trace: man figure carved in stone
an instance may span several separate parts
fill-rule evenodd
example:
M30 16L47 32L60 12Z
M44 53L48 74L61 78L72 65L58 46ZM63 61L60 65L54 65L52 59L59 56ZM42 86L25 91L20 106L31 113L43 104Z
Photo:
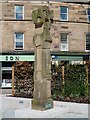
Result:
M32 104L32 108L37 109L43 110L48 109L53 107L53 102L51 98L51 61L50 52L50 48L52 41L52 39L50 35L50 29L51 25L53 22L53 11L50 10L49 7L45 6L42 6L42 7L38 9L33 11L32 14L32 19L35 25L35 34L33 38L33 42L35 46L35 61L34 84L34 92Z

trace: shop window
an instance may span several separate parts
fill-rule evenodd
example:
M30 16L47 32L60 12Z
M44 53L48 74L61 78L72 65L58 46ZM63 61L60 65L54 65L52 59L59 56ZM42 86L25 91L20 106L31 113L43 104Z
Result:
M87 11L88 15L88 20L90 23L90 9L89 7Z
M90 86L90 64L89 62L88 69L88 82Z
M86 51L90 51L90 34L87 34L86 37Z
M2 62L2 67L12 67L12 63L10 62L6 63L8 62Z
M23 20L24 18L24 6L20 5L16 5L18 6L15 6L15 19L19 20Z
M60 20L63 21L68 21L68 7L64 6L61 6L60 9Z
M2 70L2 87L12 87L12 71L10 70L5 69L7 70Z
M12 87L12 63L10 62L2 62L2 88L11 87Z
M24 33L15 33L15 50L23 50L24 48Z
M61 33L60 36L60 50L63 51L68 51L68 34L66 33Z

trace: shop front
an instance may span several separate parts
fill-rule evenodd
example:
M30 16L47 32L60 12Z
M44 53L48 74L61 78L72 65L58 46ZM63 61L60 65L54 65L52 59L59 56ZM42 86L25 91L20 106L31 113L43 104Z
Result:
M13 63L14 65L16 61L23 61L34 62L34 57L36 56L32 55L0 55L0 87L3 88L12 88L12 73ZM65 63L70 64L84 64L85 61L88 60L90 61L90 55L82 55L84 54L80 55L65 55L51 54L51 60L53 64L58 64L60 62L65 61Z
M83 56L71 55L52 55L52 59L53 63L59 64L57 63L62 62L64 62L68 64L83 64L84 60L83 62Z
M12 69L13 63L14 65L16 61L28 61L29 62L34 61L34 55L0 55L0 66L1 64L0 69L0 75L1 73L0 78L0 87L3 88L12 88Z

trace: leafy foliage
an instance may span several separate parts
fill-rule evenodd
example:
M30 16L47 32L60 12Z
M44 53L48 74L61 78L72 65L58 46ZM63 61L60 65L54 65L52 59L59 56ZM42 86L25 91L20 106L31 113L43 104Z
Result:
M22 62L16 62L15 69L15 82L16 80L15 85L15 96L30 97L32 97L33 91L33 83L34 85L33 76L33 66L31 65L34 65L28 62L24 62L26 61Z
M55 67L56 71L55 69L56 74L51 75L53 76L52 79L53 81L57 81L51 86L54 86L52 90L52 98L56 100L63 100L68 99L65 101L70 101L72 99L77 101L78 99L79 103L81 99L82 101L82 98L85 99L87 98L88 100L88 88L86 73L86 65L73 65L67 64L69 65L65 65L64 68L64 79L65 83L63 85L63 82L62 77L61 78L59 81L59 85L58 82L58 76L63 76L62 75L62 72L61 74L62 68L61 70L61 65ZM57 78L56 76L57 74Z
M85 87L86 83L86 67L83 65L68 65L68 67L65 66L65 80L64 91L64 95L67 96L77 97L78 95L78 97L81 96L85 96L86 94L86 85Z
M51 86L52 98L55 100L72 101L77 102L84 102L84 99L86 102L90 101L90 95L88 91L89 91L90 91L90 86L88 86L86 76L86 65L69 65L69 64L64 66L64 81L65 81L63 85L62 72L62 65L57 65L59 66L52 65L52 75ZM33 75L34 77L33 72L34 74L33 64L26 62L17 62L15 66L15 81L16 79L15 86L15 96L28 97L32 97L33 95L33 86L34 84ZM88 98L89 96L89 100ZM88 89L89 87L89 90Z

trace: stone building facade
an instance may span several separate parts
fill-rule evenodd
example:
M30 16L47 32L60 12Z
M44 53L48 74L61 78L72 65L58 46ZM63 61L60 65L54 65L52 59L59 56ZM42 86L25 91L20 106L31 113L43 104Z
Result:
M51 47L51 56L54 61L78 61L89 60L90 58L90 9L90 5L85 3L79 3L57 2L34 2L27 0L23 1L17 0L16 2L11 0L7 0L7 1L0 2L0 52L0 61L2 61L2 72L9 71L11 77L12 63L18 60L21 61L34 61L34 51L33 40L33 36L35 32L34 24L33 24L31 15L32 11L41 6L42 6L46 5L50 7L50 9L54 11L54 20L53 24L51 28L51 34L53 41Z

